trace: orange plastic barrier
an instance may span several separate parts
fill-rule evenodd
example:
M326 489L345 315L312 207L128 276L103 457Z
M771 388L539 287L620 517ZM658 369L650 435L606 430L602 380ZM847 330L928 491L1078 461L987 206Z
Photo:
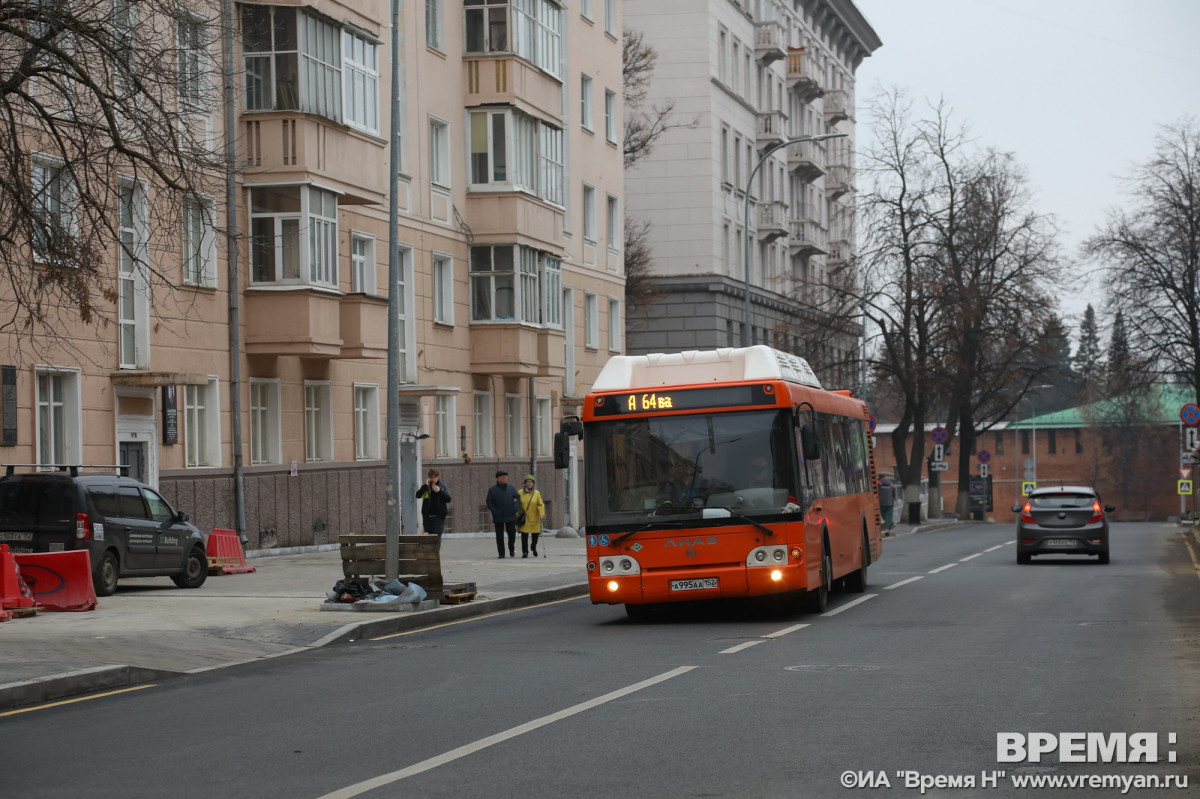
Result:
M214 528L208 538L206 555L208 559L210 575L251 573L256 571L256 567L247 565L243 549L239 538L235 530L219 528Z
M15 559L22 577L32 590L35 599L46 611L88 611L96 608L98 603L92 579L89 553L85 549L59 552L15 554Z
M22 580L18 572L17 564L7 545L0 545L0 610L7 609L35 607L35 600L22 591Z

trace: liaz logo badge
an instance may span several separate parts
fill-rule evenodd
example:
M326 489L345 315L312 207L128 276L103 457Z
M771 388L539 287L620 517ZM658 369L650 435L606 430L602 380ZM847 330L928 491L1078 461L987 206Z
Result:
M664 544L664 548L678 547L682 548L709 545L715 545L718 539L714 536L712 537L700 537L675 539L667 540Z

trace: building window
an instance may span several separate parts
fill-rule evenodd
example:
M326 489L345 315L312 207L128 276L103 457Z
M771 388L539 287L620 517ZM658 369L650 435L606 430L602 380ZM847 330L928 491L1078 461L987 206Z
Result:
M580 12L583 17L590 20L593 19L593 0L581 0L580 5Z
M597 349L599 345L598 300L596 293L585 292L585 347L589 349Z
M220 466L219 400L217 379L210 377L205 385L184 385L184 407L185 463L187 467Z
M356 460L380 459L380 435L379 390L377 385L354 384L355 442Z
M77 463L81 461L80 381L78 371L40 370L36 373L37 393L37 441L38 463L42 465Z
M550 0L513 0L512 5L513 12L514 50L517 55L556 77L560 77L562 23L563 11L559 4Z
M606 32L612 35L616 36L616 0L604 0L604 23Z
M215 206L210 198L188 196L183 201L183 258L184 274L184 284L213 288L217 286L215 238L213 219Z
M998 456L1003 456L1004 452L1004 435L997 431L994 435L994 444L993 455Z
M343 117L347 125L376 134L379 130L378 113L378 44L355 32L343 28L342 36L343 60Z
M337 200L335 194L310 186L275 186L271 187L251 187L251 282L309 284L337 289Z
M1030 440L1029 431L1025 430L1020 430L1020 449L1022 455L1030 455Z
M1051 429L1047 431L1048 445L1048 454L1052 455L1057 454L1057 443L1056 430Z
M434 252L433 261L433 287L434 321L438 323L450 325L454 324L453 291L454 284L453 265L453 260L451 256Z
M443 0L425 0L425 20L426 42L429 46L442 51L444 44L444 37Z
M375 238L367 234L352 232L351 236L352 252L352 258L351 291L355 293L376 294L376 269Z
M245 79L245 111L299 110L342 122L342 59L339 51L341 28L305 10L292 7L264 5L242 5L241 10L243 60Z
M608 248L611 252L619 252L621 240L620 231L621 221L619 207L619 199L612 195L607 195L607 236L608 240L607 244Z
M590 131L594 130L593 105L593 79L585 74L581 74L581 124L584 129Z
M611 352L620 352L621 348L621 339L622 327L620 311L620 300L615 298L609 298L609 325L608 346Z
M464 0L466 35L466 53L508 52L508 0Z
M483 245L471 247L471 270L472 321L515 321L538 326L561 327L561 261L557 258L523 245Z
M471 246L470 281L472 300L472 321L514 321L516 316L515 290L515 278L512 245L496 246Z
M552 430L552 418L551 399L547 397L537 397L536 402L536 408L537 416L535 429L536 433L536 455L543 457L549 457L552 453L551 443L553 439Z
M64 165L35 156L32 164L33 246L35 258L38 262L72 264L70 256L72 250L71 243L76 233L75 207L77 194L74 181Z
M474 407L474 421L475 439L474 452L476 456L485 457L492 457L494 450L492 395L487 392L475 392L473 397Z
M429 121L430 139L430 171L432 183L443 188L451 187L450 140L449 124L442 120L431 117Z
M455 396L436 396L435 401L435 451L436 457L449 457L454 454L455 402Z
M617 110L616 95L612 90L605 89L605 128L607 141L613 143L617 143Z
M596 191L594 187L585 183L583 187L583 233L585 241L594 244L597 238L596 199Z
M250 431L251 465L259 464L280 463L282 459L281 448L280 407L280 380L250 379Z
M404 383L416 382L417 376L416 361L412 353L412 346L416 339L415 327L416 323L415 314L411 311L415 306L415 290L413 252L411 247L404 245L399 248L399 284L397 288L399 307L399 361L400 381Z
M1080 455L1083 451L1083 447L1081 430L1077 429L1074 431L1075 443L1075 453Z
M522 408L523 404L521 395L506 395L505 402L506 450L507 456L512 457L522 456L524 452L523 439Z
M539 291L542 302L542 325L558 329L562 328L562 284L561 259L542 253L539 256Z
M305 381L305 434L306 462L327 462L332 460L333 450L331 395L331 384L327 382L319 382Z
M210 100L210 83L207 52L207 33L204 21L200 19L189 18L179 20L177 27L178 44L177 59L179 101L182 107L193 110L208 108Z
M471 111L470 116L470 181L473 192L491 188L515 189L532 194L557 205L563 205L563 141L562 130L514 109Z
M119 327L119 362L122 369L149 368L149 342L148 321L149 311L148 278L146 262L148 243L147 218L147 199L144 185L139 182L121 180L118 187L118 228L119 236L118 255L119 277L118 317Z

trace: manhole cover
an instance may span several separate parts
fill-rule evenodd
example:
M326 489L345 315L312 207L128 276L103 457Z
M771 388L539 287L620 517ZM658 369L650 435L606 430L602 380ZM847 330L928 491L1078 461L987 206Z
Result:
M785 670L800 672L863 672L876 671L879 667L867 665L843 664L810 664L785 667Z

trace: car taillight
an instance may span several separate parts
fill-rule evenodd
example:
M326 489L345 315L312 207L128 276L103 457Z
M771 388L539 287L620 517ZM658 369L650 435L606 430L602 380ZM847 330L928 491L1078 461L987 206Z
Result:
M1103 510L1098 500L1093 502L1092 509L1093 514L1089 522L1090 523L1102 522L1104 518Z
M1036 521L1032 515L1031 510L1031 503L1027 501L1021 511L1021 521L1029 523L1036 524Z
M75 536L79 540L87 540L92 538L93 533L92 524L87 513L79 512L77 516Z

